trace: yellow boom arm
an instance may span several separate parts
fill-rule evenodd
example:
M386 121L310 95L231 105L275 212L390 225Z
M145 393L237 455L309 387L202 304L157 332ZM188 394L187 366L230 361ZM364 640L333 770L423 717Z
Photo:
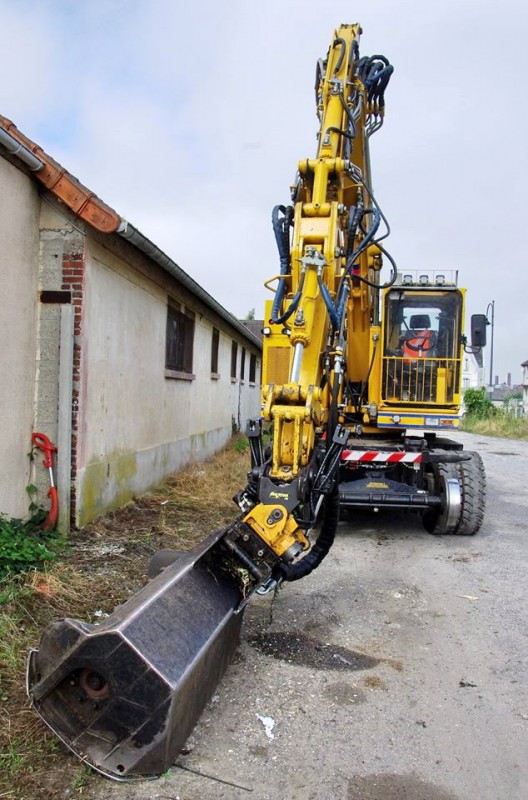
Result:
M320 122L317 156L299 163L296 181L292 189L293 209L280 208L283 216L274 215L274 227L281 254L281 274L267 283L278 281L273 302L267 303L264 347L262 408L263 418L273 424L270 479L281 482L289 482L301 476L312 460L318 430L326 430L331 437L337 420L330 410L336 407L341 390L341 378L345 357L351 357L353 373L364 377L368 370L370 329L374 307L372 288L357 277L366 277L376 286L381 265L381 251L375 246L361 245L366 235L359 222L370 201L370 181L367 134L382 123L383 103L379 97L371 97L361 75L359 52L360 25L341 25L335 33L326 59L318 62L316 92L317 112ZM346 326L354 330L354 344L351 353L344 352ZM258 532L273 547L265 529ZM346 261L358 251L352 267Z

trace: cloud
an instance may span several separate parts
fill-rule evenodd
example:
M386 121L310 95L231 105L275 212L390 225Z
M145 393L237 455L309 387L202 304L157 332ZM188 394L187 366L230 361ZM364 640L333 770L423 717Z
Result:
M333 28L350 19L350 3L338 0L323 8L317 0L268 0L262 4L233 0L195 4L158 0L28 3L0 2L8 75L2 90L2 112L155 242L231 311L242 315L251 307L261 308L265 294L261 281L278 271L269 213L274 202L287 202L299 159L315 154L314 70L316 58L325 55ZM374 0L352 11L362 16L362 54L386 53L396 70L388 90L386 123L372 141L373 186L394 230L388 245L403 268L460 269L460 282L468 287L468 312L483 311L490 300L496 299L495 365L502 378L509 371L519 376L519 364L528 357L524 318L527 248L524 238L527 120L523 105L525 5L518 0L505 0L499 14L490 0L432 2Z

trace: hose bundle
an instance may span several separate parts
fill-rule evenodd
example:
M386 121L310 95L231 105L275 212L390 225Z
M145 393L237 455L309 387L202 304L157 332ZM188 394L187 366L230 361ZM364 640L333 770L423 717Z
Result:
M377 55L368 57L362 57L357 63L358 74L367 91L367 98L370 103L377 104L381 111L385 106L384 93L394 69L385 56Z
M324 514L320 532L315 543L307 555L299 561L293 564L282 563L278 566L274 578L286 581L295 581L306 576L319 566L328 553L334 541L339 519L339 491L336 485L331 494L326 496L324 502Z
M287 311L279 317L283 299L286 291L287 281L285 276L289 275L291 271L290 249L289 230L293 221L293 210L292 206L276 205L272 211L272 224L279 253L280 265L280 278L273 302L270 320L272 324L283 324L296 309L300 300L302 288L302 281Z

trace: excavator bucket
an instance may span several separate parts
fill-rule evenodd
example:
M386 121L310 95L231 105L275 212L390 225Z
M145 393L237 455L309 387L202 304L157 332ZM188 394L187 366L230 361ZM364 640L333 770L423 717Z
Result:
M85 762L106 776L117 779L160 775L172 765L232 658L239 641L243 613L238 613L242 596L233 578L218 567L219 559L209 557L222 533L218 531L197 549L183 554L100 624L87 624L70 618L53 623L43 632L39 649L31 651L28 664L28 693L37 712L66 745Z

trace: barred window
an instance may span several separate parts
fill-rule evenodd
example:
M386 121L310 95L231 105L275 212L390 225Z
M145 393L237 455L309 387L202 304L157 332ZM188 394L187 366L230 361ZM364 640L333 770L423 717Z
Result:
M190 311L177 306L169 302L167 310L166 353L166 369L177 372L191 374L193 362L194 320L194 314Z
M255 354L250 354L249 377L249 382L254 384L256 381L256 372L257 360Z
M236 341L232 341L231 362L231 378L236 380L237 374L237 363L238 345Z
M240 380L244 382L245 374L245 362L246 352L245 348L241 348L241 357L240 376Z
M213 328L212 332L211 353L211 373L218 374L218 364L219 342L219 332L217 328Z

